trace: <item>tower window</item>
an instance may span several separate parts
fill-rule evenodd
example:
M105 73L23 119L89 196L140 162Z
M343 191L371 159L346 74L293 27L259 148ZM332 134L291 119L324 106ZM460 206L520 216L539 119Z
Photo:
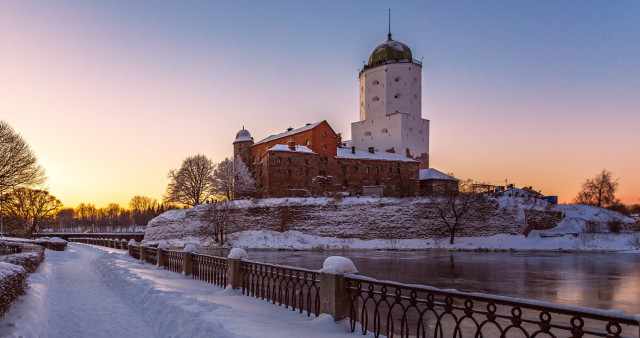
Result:
M395 94L396 95L393 97L397 99L401 97L401 95L402 94L399 93Z
M399 82L401 79L401 77L397 77L393 80L396 82Z
M379 97L376 96L372 98L372 102L376 102L379 101Z
M379 81L377 80L375 80L371 83L374 85L379 85Z
M368 131L364 133L364 136L371 136L371 132Z
M385 128L381 130L381 133L384 134L388 133L388 130L389 129Z

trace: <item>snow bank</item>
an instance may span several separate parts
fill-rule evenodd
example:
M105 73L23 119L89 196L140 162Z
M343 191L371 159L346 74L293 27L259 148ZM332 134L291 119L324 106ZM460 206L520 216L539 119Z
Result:
M196 253L198 253L198 251L195 245L193 244L188 244L184 247L183 252L187 252L195 254Z
M247 253L244 249L240 248L232 248L228 256L228 258L233 259L248 259L249 257Z
M355 266L351 260L345 257L339 256L331 256L326 258L323 264L323 268L319 271L326 273L335 274L339 274L350 273L357 274L358 272Z

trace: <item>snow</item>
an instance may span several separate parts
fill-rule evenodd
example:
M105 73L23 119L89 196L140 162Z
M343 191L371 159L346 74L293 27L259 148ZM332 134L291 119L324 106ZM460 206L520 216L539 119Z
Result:
M305 131L310 130L321 124L321 123L325 121L321 121L316 123L306 125L306 126L289 131L274 135L272 135L266 138L255 143L253 144L255 145L268 142L277 139L284 137L289 136Z
M198 251L195 245L193 244L188 244L184 247L183 252L195 253L198 253Z
M234 248L230 250L228 257L228 258L233 259L248 259L249 257L247 253L244 249L240 248Z
M54 243L67 243L67 241L65 241L65 240L58 237L53 237L49 239L49 242Z
M61 252L47 251L47 258L35 274L30 275L28 293L20 298L0 322L0 336L17 337L110 337L114 336L131 337L305 337L355 337L350 333L348 320L337 323L328 315L321 315L317 318L259 299L242 295L239 290L225 289L164 270L128 257L123 250L70 243L67 251Z
M291 152L295 152L313 154L317 154L307 147L302 145L295 145L295 150L291 150L288 145L284 144L277 144L267 150L270 151L278 151Z
M419 172L420 181L421 180L437 179L442 180L451 180L458 181L460 180L453 177L443 173L435 169L431 168L428 169L421 169Z
M137 245L135 240L133 239L131 239L128 244L129 246L133 246Z
M407 162L413 162L417 163L420 162L396 153L381 152L377 152L371 153L368 151L360 150L356 149L354 155L351 148L346 148L338 147L337 152L336 158L341 159L352 159L356 160L361 159L378 160L382 161Z
M4 278L6 276L24 272L25 270L23 267L5 262L0 262L0 279Z
M331 256L326 258L323 264L323 268L319 271L326 273L335 274L341 274L348 273L357 274L358 272L353 262L348 258L340 256Z
M166 241L160 241L157 247L159 249L165 250L169 249L169 246Z

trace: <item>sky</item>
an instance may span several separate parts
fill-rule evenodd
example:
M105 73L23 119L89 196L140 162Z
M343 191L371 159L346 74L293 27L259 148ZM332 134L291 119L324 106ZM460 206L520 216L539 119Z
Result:
M135 194L161 199L167 185L169 170L178 168L185 157L202 153L217 162L234 155L232 145L236 132L244 126L256 140L313 122L325 120L346 139L350 139L350 123L358 120L358 72L375 47L386 40L389 7L393 38L411 47L414 58L422 59L422 116L431 121L430 167L481 182L530 186L546 195L558 195L561 202L571 202L584 180L607 168L619 179L618 197L627 203L640 203L640 4L636 1L348 1L227 1L223 2L123 1L0 1L0 116L27 140L48 173L48 189L67 206L75 207L82 202L105 206L112 201L125 206Z

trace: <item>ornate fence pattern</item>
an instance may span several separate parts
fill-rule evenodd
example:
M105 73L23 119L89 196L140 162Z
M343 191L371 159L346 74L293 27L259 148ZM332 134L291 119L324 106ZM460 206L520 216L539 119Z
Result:
M227 260L226 258L197 254L192 255L193 268L192 275L194 279L201 280L222 287L226 287L227 283Z
M159 249L152 247L143 247L144 251L145 249L146 257L146 261L151 264L153 265L157 265L158 260L157 251Z
M140 253L141 247L139 246L130 246L130 252L132 257L136 259L140 259Z
M391 282L383 282L368 278L349 274L346 278L351 301L350 322L352 332L356 330L356 323L360 323L362 333L373 332L375 336L428 337L576 337L625 337L630 336L637 337L639 333L638 321L628 316L607 316L596 310L588 311L548 303L514 299L505 297L442 290L424 286L413 286Z
M308 317L312 314L319 315L320 311L319 291L320 287L319 273L318 271L274 265L247 261L243 261L241 265L242 277L242 292L246 295L268 300L279 305L283 305L287 308L290 306L293 311L297 310L301 313L306 310Z
M164 250L163 255L165 260L164 263L165 263L164 268L173 272L179 273L183 273L183 253L176 251L170 251Z

